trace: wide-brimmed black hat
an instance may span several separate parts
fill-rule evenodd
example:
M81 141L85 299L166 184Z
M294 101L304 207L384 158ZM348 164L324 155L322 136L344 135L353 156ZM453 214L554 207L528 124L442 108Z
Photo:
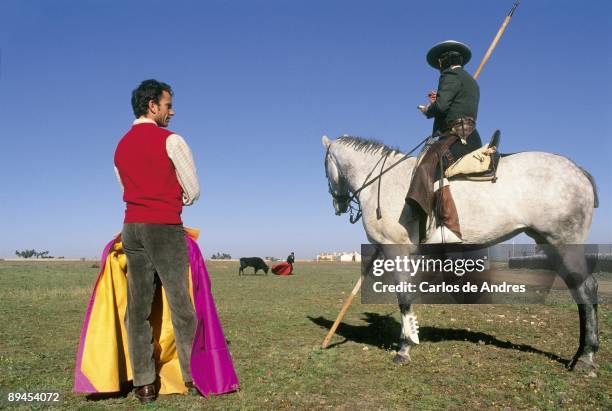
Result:
M434 45L428 52L426 58L429 65L436 69L439 69L439 65L438 60L441 55L446 52L453 51L457 52L461 54L463 58L463 65L467 64L470 59L472 54L470 48L466 45L460 42L452 40L448 40Z

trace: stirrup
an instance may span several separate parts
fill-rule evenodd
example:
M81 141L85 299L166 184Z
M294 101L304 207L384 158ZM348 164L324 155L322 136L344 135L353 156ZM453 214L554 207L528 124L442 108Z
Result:
M495 148L496 151L498 151L501 134L500 130L496 130L492 136L492 137L488 145L489 148Z
M436 227L434 231L426 238L425 243L432 244L438 244L443 243L447 244L458 243L463 243L462 239L457 236L453 231L446 227L441 225Z
M415 313L408 313L404 318L404 322L403 326L404 330L404 334L410 341L416 345L420 343L418 332L419 327L417 318Z

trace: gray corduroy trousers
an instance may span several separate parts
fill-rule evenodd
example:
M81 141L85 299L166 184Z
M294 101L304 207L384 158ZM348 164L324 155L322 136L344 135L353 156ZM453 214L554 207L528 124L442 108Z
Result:
M197 321L188 288L188 259L187 246L182 225L174 225L139 223L127 223L123 225L122 238L123 248L127 258L128 277L127 304L125 319L128 336L128 347L133 373L133 383L136 387L154 383L157 377L155 364L152 328L149 319L151 315L153 301L157 286L155 277L156 273L164 287L170 309L179 361L184 382L192 381L190 370L190 354Z

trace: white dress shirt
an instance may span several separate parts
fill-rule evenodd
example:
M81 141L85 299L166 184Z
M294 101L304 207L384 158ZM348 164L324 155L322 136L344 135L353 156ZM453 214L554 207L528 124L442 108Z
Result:
M172 134L166 138L166 150L168 155L175 167L178 181L183 190L182 199L184 205L191 205L199 198L200 190L196 169L191 150L183 138L177 134ZM153 120L146 118L140 118L135 120L133 124L151 123L156 124ZM122 190L124 189L122 181L118 170L115 165L114 170Z

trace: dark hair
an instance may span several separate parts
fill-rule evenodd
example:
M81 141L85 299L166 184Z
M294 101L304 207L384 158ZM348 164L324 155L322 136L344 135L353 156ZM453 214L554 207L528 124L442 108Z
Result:
M142 82L132 93L131 102L134 114L138 118L148 113L148 104L152 99L157 104L164 91L168 92L172 97L173 93L171 87L167 84L154 79L150 79Z
M463 65L463 56L459 52L453 51L449 51L441 54L439 58L441 62L441 70L445 70L449 67L456 65Z

